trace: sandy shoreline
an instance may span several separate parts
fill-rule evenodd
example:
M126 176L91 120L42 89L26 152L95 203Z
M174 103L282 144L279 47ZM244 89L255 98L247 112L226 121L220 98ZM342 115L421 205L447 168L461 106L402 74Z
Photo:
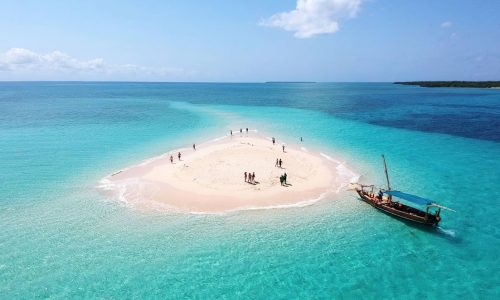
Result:
M101 187L120 200L138 209L145 210L161 210L194 213L221 213L239 210L301 206L313 203L328 194L337 191L348 184L356 175L339 163L325 155L315 154L303 148L286 145L283 153L282 143L277 141L275 145L270 140L253 133L232 135L197 145L196 150L187 148L172 151L114 173L101 181ZM247 183L244 179L244 172L255 172L255 183ZM281 186L279 177L287 173L287 186ZM276 160L282 158L282 168L275 166ZM179 150L182 155L180 161L177 156ZM174 159L172 164L170 160L171 154Z

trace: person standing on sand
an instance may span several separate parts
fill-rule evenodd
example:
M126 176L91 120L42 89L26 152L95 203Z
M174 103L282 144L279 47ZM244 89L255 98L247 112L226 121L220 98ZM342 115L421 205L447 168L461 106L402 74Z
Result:
M251 175L252 177L251 172L248 172L248 178L247 182L250 183L251 181Z
M181 154L182 153L178 152L178 159L181 160Z
M278 167L279 166L279 162L278 157L276 160L275 167Z
M252 182L255 183L255 172L253 172L252 175Z
M193 148L196 152L196 146L197 145L193 144Z
M246 183L247 181L247 172L244 172L244 179Z
M287 175L285 172L283 176L284 180L284 184L287 185L287 181L286 183L287 179Z
M284 178L282 174L280 177L280 183L282 187L283 185Z
M282 166L282 161L280 158L278 164L281 169Z
M171 163L173 163L173 156L171 154L170 159Z
M285 151L285 145L283 143L282 147L284 153Z
M275 145L275 138L273 136L272 141L273 145Z

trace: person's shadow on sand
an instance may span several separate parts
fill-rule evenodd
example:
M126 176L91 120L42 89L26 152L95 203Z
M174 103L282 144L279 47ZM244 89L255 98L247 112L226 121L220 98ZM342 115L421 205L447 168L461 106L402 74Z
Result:
M259 183L261 182L256 181L254 182L246 182L253 185L261 184Z

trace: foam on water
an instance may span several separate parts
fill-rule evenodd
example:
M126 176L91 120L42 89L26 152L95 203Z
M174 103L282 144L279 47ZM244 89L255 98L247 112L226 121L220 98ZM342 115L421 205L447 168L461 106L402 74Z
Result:
M437 228L439 231L440 232L449 236L453 238L457 237L456 236L456 234L455 230L449 229L445 229L441 227L438 226Z
M187 212L190 214L201 215L226 215L235 213L240 212L248 211L269 210L281 209L300 208L312 205L325 198L331 191L325 191L316 198L306 199L302 201L294 203L288 204L275 205L253 206L243 206L236 209L233 209L222 212L218 212L214 213L210 212L194 211Z
M336 160L329 156L323 153L320 153L320 155L324 157L328 160L338 164L341 164L341 162L337 160Z

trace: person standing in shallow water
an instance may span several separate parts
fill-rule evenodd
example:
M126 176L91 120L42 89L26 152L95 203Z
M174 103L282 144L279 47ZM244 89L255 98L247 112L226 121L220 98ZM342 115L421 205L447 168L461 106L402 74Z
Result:
M171 154L170 159L171 163L173 163L173 156Z
M193 144L193 148L196 152L196 146L197 145Z
M178 152L178 159L181 160L181 154L182 153Z
M246 132L248 135L248 128L246 128Z

